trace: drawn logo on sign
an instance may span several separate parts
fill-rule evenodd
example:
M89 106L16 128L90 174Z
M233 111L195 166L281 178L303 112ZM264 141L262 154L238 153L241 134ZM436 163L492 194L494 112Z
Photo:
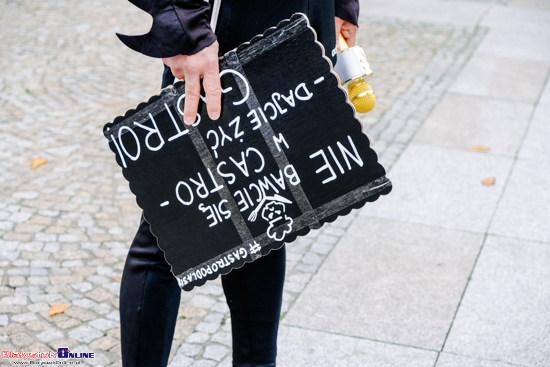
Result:
M285 214L285 204L292 204L292 202L279 195L275 194L272 196L268 196L264 195L262 199L258 205L248 217L249 221L254 222L256 219L259 212L263 208L261 217L268 222L269 226L266 233L268 237L278 241L282 240L286 234L291 232L292 230L293 219ZM269 200L271 200L264 206L264 204Z

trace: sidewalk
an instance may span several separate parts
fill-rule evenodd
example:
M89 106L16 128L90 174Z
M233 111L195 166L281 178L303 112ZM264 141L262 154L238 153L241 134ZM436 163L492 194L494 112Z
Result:
M394 1L370 0L361 2L359 43L364 47L375 74L370 82L377 94L377 108L360 118L394 185L393 193L287 246L288 258L278 363L282 367L388 366L459 367L550 366L550 190L550 85L550 2L539 0L448 0ZM120 366L118 294L123 263L141 213L100 131L103 124L159 90L161 63L129 51L114 37L115 32L137 34L147 32L150 18L128 2L99 0L93 4L54 0L35 2L24 0L5 4L0 15L0 163L0 350L45 352L66 346L73 352L95 352L95 359L85 362L92 366ZM231 366L230 320L219 279L183 295L169 366ZM49 317L50 306L63 302L69 307L63 314ZM46 163L32 170L30 160L43 157ZM495 184L488 186L481 182L494 176Z
M507 7L486 2L440 1L407 2L364 1L364 24L375 24L380 19L401 22L405 27L415 23L428 24L435 28L452 25L453 33L447 44L437 50L427 68L413 78L413 82L369 131L382 158L391 169L389 175L395 185L392 194L363 209L286 315L281 332L281 364L285 366L550 366L550 218L546 212L550 204L550 156L547 144L550 140L550 88L547 83L550 67L550 6L539 7L533 2L509 2ZM484 186L482 180L496 177L495 185ZM382 66L371 57L373 67ZM489 151L480 151L474 147L487 147ZM456 63L448 65L450 56Z

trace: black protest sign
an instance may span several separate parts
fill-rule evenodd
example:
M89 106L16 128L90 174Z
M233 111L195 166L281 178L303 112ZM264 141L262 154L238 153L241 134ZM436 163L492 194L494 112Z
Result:
M220 64L220 76L223 92L221 118L217 121L209 121L203 99L200 105L196 123L191 128L182 124L182 114L185 101L184 83L179 82L105 126L104 133L141 208L181 287L187 290L263 256L300 236L357 208L391 191L391 184L361 128L347 99L305 16L297 15L225 55Z

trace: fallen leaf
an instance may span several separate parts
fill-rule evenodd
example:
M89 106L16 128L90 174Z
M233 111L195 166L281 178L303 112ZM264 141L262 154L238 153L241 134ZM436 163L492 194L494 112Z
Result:
M59 314L64 313L68 308L68 306L67 305L63 303L59 303L59 304L52 305L50 308L50 317Z
M43 158L36 158L38 159L33 159L30 161L32 169L34 169L38 167L47 163L47 162L48 161Z
M117 276L113 276L111 279L116 282L121 282L122 278L123 277Z
M491 178L484 179L482 182L483 185L490 186L494 185L496 181L496 178L494 177L489 177Z
M470 146L465 149L471 151L484 152L488 152L490 149L488 147L478 146Z

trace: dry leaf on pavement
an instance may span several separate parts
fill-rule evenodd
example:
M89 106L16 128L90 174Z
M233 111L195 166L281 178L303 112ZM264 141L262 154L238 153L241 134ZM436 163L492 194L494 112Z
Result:
M465 149L471 151L484 152L488 152L490 149L488 147L480 146L470 146Z
M482 181L483 185L490 186L494 185L496 181L496 179L495 177L491 177L486 179L485 179Z
M59 303L59 304L52 305L50 308L50 317L59 314L64 313L68 308L68 306L67 305L63 303Z
M43 158L36 158L38 159L33 159L30 161L32 169L34 169L48 162Z

